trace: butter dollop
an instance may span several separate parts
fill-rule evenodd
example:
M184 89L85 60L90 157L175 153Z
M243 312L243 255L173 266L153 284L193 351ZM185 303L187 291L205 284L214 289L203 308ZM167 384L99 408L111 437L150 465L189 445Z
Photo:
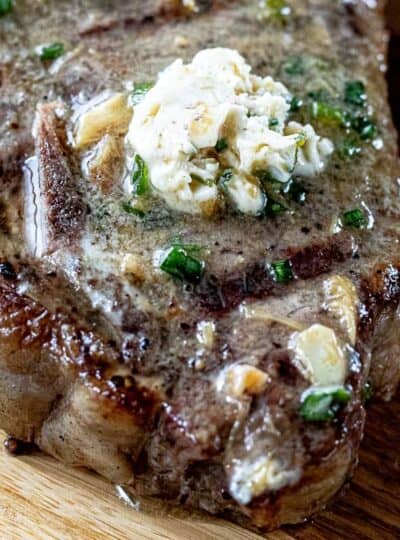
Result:
M160 73L157 82L140 103L135 106L126 141L133 152L138 154L147 162L153 191L175 210L195 214L212 215L226 198L241 212L256 215L263 211L267 199L256 171L262 171L278 182L287 182L293 174L313 176L323 170L327 158L333 151L333 143L318 136L311 125L303 125L288 121L291 95L284 85L268 76L263 78L251 73L251 67L237 51L225 47L201 50L188 65L179 58ZM217 150L220 141L224 150Z

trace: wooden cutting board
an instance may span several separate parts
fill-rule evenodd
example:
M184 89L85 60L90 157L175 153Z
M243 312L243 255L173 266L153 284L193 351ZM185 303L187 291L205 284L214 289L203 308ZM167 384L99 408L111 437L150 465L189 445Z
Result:
M0 454L0 540L217 540L256 540L262 537L230 524L204 515L189 515L185 516L169 513L155 505L145 504L145 510L138 511L127 506L117 498L114 488L96 475L86 471L65 467L51 458L39 454L16 458L8 456L2 448ZM329 540L333 539L360 540L391 540L400 539L400 395L390 404L376 403L370 408L365 436L360 455L360 463L350 488L334 505L311 523L278 531L264 536L272 540Z

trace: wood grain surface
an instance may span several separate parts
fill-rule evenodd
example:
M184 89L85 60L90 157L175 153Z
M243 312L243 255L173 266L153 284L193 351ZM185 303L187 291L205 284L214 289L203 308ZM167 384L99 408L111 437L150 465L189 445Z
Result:
M113 487L96 475L86 471L65 467L51 458L38 454L16 458L8 456L2 448L0 454L0 540L7 540L237 540L257 540L260 536L220 520L213 519L204 515L181 515L176 512L168 512L160 506L146 502L142 511L134 510L119 500ZM360 454L360 463L350 487L332 506L313 521L304 525L284 529L264 536L272 540L334 540L339 539L354 540L400 540L400 394L392 403L374 403L369 411L365 437Z

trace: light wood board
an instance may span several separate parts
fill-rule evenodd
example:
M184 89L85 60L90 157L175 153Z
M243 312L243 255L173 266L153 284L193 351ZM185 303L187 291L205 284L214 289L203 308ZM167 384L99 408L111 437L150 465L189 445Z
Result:
M189 515L185 518L163 512L155 507L149 512L139 512L123 504L116 496L114 488L96 475L89 472L65 467L51 458L37 454L16 458L8 456L2 448L0 454L0 540L223 540L255 540L262 537L231 524L205 516ZM334 503L332 507L312 522L298 527L290 527L264 536L272 540L326 540L330 539L363 540L400 540L400 396L390 404L376 403L370 409L365 438L360 455L360 463L350 489Z

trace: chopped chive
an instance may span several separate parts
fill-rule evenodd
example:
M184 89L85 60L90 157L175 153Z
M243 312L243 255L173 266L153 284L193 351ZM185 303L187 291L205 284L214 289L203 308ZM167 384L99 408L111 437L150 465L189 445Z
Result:
M301 183L295 180L289 180L289 182L285 185L284 192L291 200L299 204L304 204L306 200L307 196L307 191Z
M307 396L303 401L300 408L299 413L306 421L317 422L331 421L335 418L337 413L341 407L347 404L351 398L351 392L343 387L332 391L316 390Z
M145 216L145 212L142 210L138 208L133 207L129 202L125 201L124 200L121 204L122 209L127 213L131 215L134 215L141 218Z
M291 264L289 260L282 260L271 263L270 267L270 271L273 278L277 283L286 283L293 280L294 276Z
M284 23L287 18L291 13L291 9L286 0L264 0L264 5L270 18L278 22Z
M268 215L277 215L283 213L287 211L287 208L282 204L269 198L266 206L265 213Z
M141 83L135 83L134 86L131 96L131 101L134 106L140 103L144 98L148 92L154 85L153 83L145 82Z
M290 102L290 107L289 111L292 112L297 112L300 110L304 103L302 99L298 97L294 96L293 96Z
M303 132L299 132L297 135L297 146L300 147L304 146L304 145L307 141L307 135Z
M136 153L134 163L134 167L132 173L132 181L134 188L135 194L140 196L147 195L150 191L150 184L149 171L147 165L140 155Z
M3 16L11 12L13 8L13 0L0 0L0 16Z
M269 129L279 126L279 120L276 118L270 118L269 121Z
M41 61L54 60L58 58L64 54L65 50L64 44L59 42L56 42L52 44L47 46L43 46L40 50L40 57Z
M226 139L224 138L222 138L218 140L215 146L215 148L216 152L221 153L228 149L228 143Z
M185 281L196 284L200 281L204 273L204 262L197 259L191 256L188 249L183 245L175 245L170 249L160 265L161 270L174 277L182 281Z
M362 150L358 143L358 142L355 137L350 137L344 139L339 149L339 152L342 156L352 158L360 154Z
M264 184L265 183L272 182L272 183L276 182L280 184L272 175L269 171L261 169L260 170L256 170L252 173Z
M362 398L364 403L370 401L372 398L374 394L372 382L369 380L365 382L365 383L362 390Z
M361 106L365 105L367 98L365 87L364 83L356 80L357 81L350 81L345 84L345 89L344 98L345 102L357 106Z
M352 119L351 124L354 130L358 132L362 140L372 140L375 136L377 132L377 128L375 123L370 117L366 116L367 117L356 117Z
M360 228L366 225L367 219L364 213L361 209L357 208L343 213L342 220L344 225L348 227L356 228Z
M282 66L284 72L288 75L293 76L300 75L304 75L305 71L304 60L302 56L297 55L291 56L286 59Z
M313 118L327 124L331 124L343 126L347 126L347 120L346 115L343 111L324 102L315 100L311 102L311 106L310 111Z
M187 252L191 255L200 253L203 249L203 247L197 244L189 243L183 243L181 237L177 236L171 239L170 243L171 247L176 247L184 249Z

